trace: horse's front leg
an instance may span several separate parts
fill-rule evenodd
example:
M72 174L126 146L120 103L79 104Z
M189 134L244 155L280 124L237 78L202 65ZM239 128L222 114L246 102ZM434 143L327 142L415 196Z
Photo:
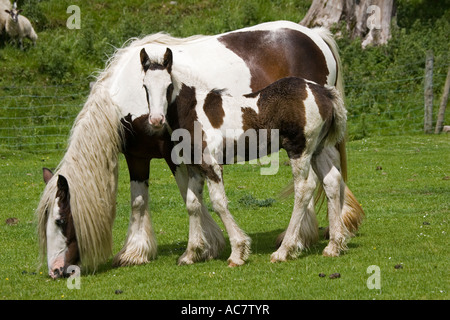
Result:
M308 226L312 225L309 220L308 208L316 185L314 176L310 167L310 155L303 155L299 158L295 159L290 158L294 180L294 188L295 198L294 207L290 221L282 242L278 250L271 255L271 262L276 262L287 261L285 260L296 258L300 251L305 247L305 243L302 243L302 234L301 230Z
M214 209L219 216L223 223L229 236L232 251L230 256L228 259L229 266L233 267L236 266L243 265L247 259L250 253L251 240L238 226L228 209L228 200L226 196L224 187L221 167L217 164L213 164L210 169L215 173L207 175L208 179L207 180L210 198Z
M156 258L157 250L157 245L148 208L149 202L148 184L150 165L150 159L143 159L134 157L129 155L125 155L130 173L131 207L131 212L126 241L123 247L113 260L113 265L118 266L137 265L146 263Z

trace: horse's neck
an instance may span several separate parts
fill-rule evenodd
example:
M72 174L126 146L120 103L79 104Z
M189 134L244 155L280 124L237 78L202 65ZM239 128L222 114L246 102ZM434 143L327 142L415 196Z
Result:
M174 93L173 97L177 96L180 92L184 86L193 87L196 89L196 92L200 92L207 91L208 85L197 75L195 75L189 67L181 65L177 65L172 72L172 82L174 86Z

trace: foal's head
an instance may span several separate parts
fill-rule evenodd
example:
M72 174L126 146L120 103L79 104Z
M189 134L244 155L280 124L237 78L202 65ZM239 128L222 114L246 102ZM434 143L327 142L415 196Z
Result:
M173 90L173 86L171 77L172 65L172 52L168 47L165 53L162 63L153 61L149 57L144 48L140 51L140 58L142 67L145 74L143 82L143 86L145 90L149 109L149 124L155 129L162 129L166 123L166 115L169 103L171 100Z
M70 198L69 185L67 179L61 174L54 178L57 179L56 184L56 193L49 200L46 215L47 219L46 226L47 263L48 263L49 274L52 278L56 278L64 276L68 276L67 269L70 265L76 265L79 261L79 253L75 230L70 204ZM48 169L44 168L43 173L44 181L48 184L53 177L53 173Z

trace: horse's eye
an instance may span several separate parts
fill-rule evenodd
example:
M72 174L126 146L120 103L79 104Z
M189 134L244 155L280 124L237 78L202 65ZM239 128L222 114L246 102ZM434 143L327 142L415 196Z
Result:
M65 220L61 218L62 219L57 219L55 220L55 224L58 226L63 226L65 224Z

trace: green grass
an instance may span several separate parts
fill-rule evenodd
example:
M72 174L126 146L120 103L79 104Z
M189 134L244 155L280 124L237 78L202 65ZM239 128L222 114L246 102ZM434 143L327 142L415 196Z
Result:
M346 85L346 100L350 141L348 145L350 187L365 209L367 216L357 236L350 241L348 252L338 258L324 258L321 253L327 242L322 240L298 259L285 263L271 264L268 257L275 250L274 239L289 223L293 199L280 200L277 195L291 179L290 167L285 165L286 155L281 152L280 169L276 176L260 176L258 165L237 165L225 168L225 183L231 211L240 225L252 237L252 253L247 264L238 268L228 268L226 260L230 252L229 244L219 259L190 266L177 266L176 261L186 247L188 232L188 217L174 180L166 164L159 159L152 162L150 184L150 206L159 248L159 257L148 265L114 269L107 263L95 274L81 277L81 290L68 290L65 279L50 280L44 266L39 266L35 211L43 186L41 167L55 167L62 158L70 127L86 98L95 71L103 68L108 57L129 38L162 31L181 37L197 34L216 34L267 21L285 19L299 22L309 8L311 1L257 0L238 1L200 0L178 1L176 6L166 1L76 1L81 10L81 30L66 29L67 7L73 2L56 0L24 0L17 2L33 23L39 36L37 46L21 51L0 40L0 299L375 299L450 299L448 247L450 195L450 139L448 135L432 136L420 135L423 125L423 83L425 52L431 49L435 55L434 82L434 105L437 109L449 62L448 39L450 9L440 2L430 7L425 0L398 0L397 27L392 29L392 38L387 46L361 50L360 40L348 40L345 36L338 40ZM125 239L130 213L129 181L125 162L122 156L116 221L114 225L114 252L118 252ZM377 265L381 272L381 289L368 290L366 283L368 278L367 267ZM324 210L319 213L319 226L327 226ZM4 222L11 217L18 218L18 224L11 226ZM329 275L338 272L342 276L331 280ZM445 123L450 122L450 112L446 113Z
M395 137L376 137L350 142L348 146L350 187L364 208L367 216L357 235L349 242L349 251L337 258L322 257L321 252L328 242L323 240L296 260L275 264L269 262L276 236L287 226L292 208L292 199L280 201L276 195L290 180L290 167L282 164L287 160L285 153L281 152L280 169L276 176L259 176L259 165L238 165L225 167L225 182L231 210L239 224L253 238L252 253L246 265L238 268L228 268L226 260L230 252L229 244L219 259L188 266L176 266L176 260L186 247L188 231L188 217L174 180L166 164L159 159L152 162L150 183L151 211L159 247L158 259L146 265L113 269L108 262L95 274L81 276L81 290L68 290L66 279L52 280L46 275L45 266L38 267L38 250L34 212L44 185L41 174L42 166L55 167L63 154L38 155L8 150L0 150L0 299L52 299L56 300L77 299L450 299L448 237L449 233L450 163L446 156L450 151L450 137L446 135L433 136L409 135ZM125 162L121 156L118 210L114 228L114 253L119 250L125 239L130 209L128 173ZM366 283L369 276L366 269L372 265L379 266L381 274L381 289L368 289ZM9 226L4 221L11 217L19 218L18 225ZM327 225L323 211L319 216L319 226ZM338 272L342 277L330 280L329 275ZM327 274L324 278L318 277L319 273Z

